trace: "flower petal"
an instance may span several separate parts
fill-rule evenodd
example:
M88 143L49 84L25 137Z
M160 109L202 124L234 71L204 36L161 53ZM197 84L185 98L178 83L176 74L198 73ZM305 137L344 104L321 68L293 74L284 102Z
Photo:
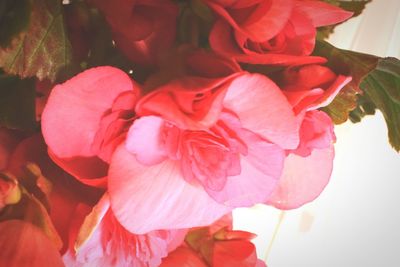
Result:
M315 27L318 27L335 24L342 22L350 18L354 13L347 11L335 6L320 1L306 0L301 1L296 1L295 9L300 10L308 15L308 16L312 21Z
M64 266L59 253L54 245L39 228L29 223L19 220L9 220L0 223L0 258L1 260L0 265L10 267L19 267L23 266L38 267L49 266L60 267Z
M294 115L292 108L288 101L279 88L275 83L263 75L257 74L245 74L240 76L233 81L228 89L223 105L227 108L235 112L241 121L242 127L260 135L270 141L277 144L283 148L295 148L299 142L298 130L299 126Z
M258 53L244 47L244 43L237 44L233 36L233 30L226 22L219 20L214 25L209 38L210 44L213 50L228 57L233 58L239 62L243 62L253 64L283 65L297 65L317 63L325 63L327 59L315 56L299 56L275 53Z
M56 156L63 158L78 156L90 157L95 155L91 148L94 137L98 129L99 122L105 111L111 108L113 103L117 96L123 92L137 89L127 74L116 68L104 66L87 70L83 72L62 84L55 87L51 93L42 116L42 130L46 142Z
M333 144L329 148L321 149L314 149L309 157L303 157L293 154L289 154L285 161L284 171L276 189L267 203L276 207L284 210L297 208L307 203L312 201L319 196L329 181L331 174L333 165L334 151Z
M126 141L126 149L131 153L136 155L136 158L141 164L150 165L158 164L166 158L166 152L161 144L162 140L162 128L164 124L164 120L162 118L155 116L145 116L136 120L129 130Z
M183 267L208 267L205 263L197 253L190 249L182 246L178 248L174 251L169 254L168 257L164 258L160 267L174 267L178 266Z
M167 160L157 165L149 166L145 166L139 163L134 156L127 151L122 144L115 152L111 162L109 173L109 191L112 209L119 222L130 232L139 234L160 229L175 229L209 225L223 215L229 212L231 209L217 203L209 197L202 187L189 184L184 179L180 171L178 162Z
M256 204L265 202L273 191L278 182L282 172L285 155L283 150L278 146L265 141L253 134L248 134L245 141L248 149L248 155L241 160L241 173L236 176L231 176L227 178L227 181L224 187L221 191L212 191L206 187L207 192L218 202L228 206L237 207L251 206Z

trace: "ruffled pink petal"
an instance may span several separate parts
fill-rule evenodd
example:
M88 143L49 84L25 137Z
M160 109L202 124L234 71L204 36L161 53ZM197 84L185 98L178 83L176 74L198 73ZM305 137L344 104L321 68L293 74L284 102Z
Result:
M55 87L51 93L42 116L42 130L46 142L55 155L62 158L67 158L77 156L89 157L95 155L91 148L93 140L104 112L111 108L113 103L117 96L123 92L137 89L127 74L116 68L105 66L90 69L83 72L62 84Z
M234 176L229 176L224 187L221 191L213 191L208 188L205 188L212 197L220 203L228 206L239 207L251 206L256 204L265 202L273 191L280 178L282 172L285 155L284 151L278 146L265 141L254 134L246 134L245 140L248 150L248 156L242 156L241 163L241 174Z
M202 187L187 183L182 176L178 162L167 160L157 165L149 166L145 166L141 164L136 160L135 156L128 152L122 144L115 152L110 166L108 187L111 201L111 206L114 213L119 222L127 229L131 232L138 234L160 229L175 229L209 225L223 215L229 212L231 209L217 203L209 197Z
M234 80L229 87L223 105L227 108L235 113L241 121L242 127L260 135L270 141L284 148L295 148L299 142L298 131L299 126L295 117L291 106L277 85L265 76L258 74L244 74Z
M29 223L19 220L8 220L0 223L0 266L9 267L24 267L22 266L38 267L49 266L60 267L64 266L59 253L51 240L47 238L45 234L37 227Z
M165 159L167 155L165 150L163 144L162 128L164 124L164 120L162 118L154 116L145 116L136 120L130 128L127 136L125 148L131 153L136 155L137 161L145 165L153 165L159 163Z
M314 199L318 197L328 183L331 175L333 165L334 153L333 144L329 148L321 149L314 149L309 157L303 157L293 154L289 154L286 159L282 176L276 189L267 203L283 210L294 209L314 200Z
M300 10L308 15L308 17L312 20L314 27L318 27L335 24L342 22L350 18L353 14L352 12L346 11L340 8L326 3L322 1L308 0L302 0L297 2L296 0L295 9Z

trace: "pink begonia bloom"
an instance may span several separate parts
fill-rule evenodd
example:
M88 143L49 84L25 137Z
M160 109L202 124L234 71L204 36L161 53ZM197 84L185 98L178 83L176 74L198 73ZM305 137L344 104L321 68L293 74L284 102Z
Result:
M207 194L202 187L185 182L180 175L170 176L167 171L163 176L156 176L158 170L139 164L133 154L124 153L123 145L114 153L115 147L124 143L126 133L136 116L134 108L136 100L140 93L139 87L123 71L110 67L100 67L90 69L55 87L52 91L42 116L42 130L52 158L58 165L84 183L97 186L103 186L107 184L108 161L112 160L114 167L110 172L113 176L113 181L109 191L112 197L121 199L118 194L125 198L124 202L138 201L132 207L141 206L132 213L123 213L116 217L129 231L136 233L145 233L153 230L173 228L177 229L210 224L232 209L218 203ZM126 194L115 189L117 178L120 185L125 184L131 191ZM136 228L126 226L126 222L134 223ZM136 179L142 183L137 184L131 179Z
M267 201L281 175L285 155L283 149L295 149L298 145L298 123L290 105L280 89L268 78L259 74L238 73L222 78L209 79L189 76L171 81L139 100L136 109L139 119L135 120L128 133L126 142L119 147L114 154L110 166L108 183L112 208L119 221L131 232L142 233L155 229L172 228L182 228L209 224L218 217L218 210L209 197L222 204L226 212L235 207L249 206ZM208 216L208 220L198 220ZM137 220L129 219L134 215Z
M0 267L21 267L23 266L38 267L50 266L55 267L60 267L64 266L59 253L53 242L38 228L30 223L19 220L9 220L0 222Z
M337 75L328 68L320 65L305 65L288 68L284 73L280 85L292 106L299 120L300 125L300 141L297 149L287 150L288 155L285 160L285 164L282 176L273 194L267 203L281 209L291 209L299 207L317 198L328 183L330 178L333 166L335 136L333 130L333 124L329 116L323 112L316 109L328 105L342 88L351 81L351 77L341 75Z
M324 58L309 56L314 49L316 36L316 27L324 26L339 23L351 17L352 13L321 1L305 0L234 0L230 1L222 0L205 0L209 7L217 13L219 17L214 25L209 38L211 47L217 52L233 58L238 61L254 64L283 64L287 65L326 62Z
M84 217L81 215L76 217L77 225L73 225L71 237L75 241L67 253L63 257L66 266L75 267L87 267L91 266L102 267L114 266L123 267L155 267L161 265L161 259L167 256L169 252L174 250L182 243L187 230L160 230L147 233L143 235L136 235L129 232L120 225L114 216L110 208L109 198L106 193L98 203L84 219L83 223L79 221L79 217Z

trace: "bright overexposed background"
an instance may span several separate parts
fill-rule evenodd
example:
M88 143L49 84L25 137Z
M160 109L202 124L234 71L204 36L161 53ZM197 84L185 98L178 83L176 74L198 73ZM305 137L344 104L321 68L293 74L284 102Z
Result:
M382 114L378 112L375 116L365 117L361 123L355 124L348 122L335 128L337 137L335 162L331 181L318 199L296 210L283 212L268 206L259 205L250 209L237 209L234 213L235 228L251 231L259 236L254 240L259 257L267 260L268 267L367 267L371 266L396 267L400 266L400 155L395 152L388 143L386 126ZM400 58L400 0L372 0L362 15L339 26L329 41L338 47L381 56L392 56Z

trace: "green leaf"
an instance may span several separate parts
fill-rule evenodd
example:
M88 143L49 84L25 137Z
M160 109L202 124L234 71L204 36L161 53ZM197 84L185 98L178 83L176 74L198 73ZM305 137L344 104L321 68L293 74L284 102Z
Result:
M4 0L0 2L0 47L6 47L10 44L13 37L20 33L27 28L29 22L30 12L30 4L29 0L17 0L19 1L11 0Z
M395 58L382 58L379 62L376 68L361 82L360 86L368 99L372 103L383 113L388 128L389 142L398 153L400 150L400 60Z
M7 73L19 75L23 78L36 76L41 80L47 78L54 81L58 72L71 62L71 46L67 38L62 11L61 1L57 0L29 0L31 4L30 22L27 30L12 40L11 45L6 48L0 50L0 65Z
M316 49L313 54L327 58L328 60L327 66L334 70L336 73L345 75L352 76L352 81L342 90L331 104L323 109L324 111L328 113L336 124L342 123L348 120L349 116L349 113L357 107L357 94L361 93L359 86L364 77L375 68L379 60L379 57L374 56L337 48L324 41L317 41Z
M20 80L17 76L11 76L0 73L0 125L8 128L17 129L22 129L26 130L35 128L36 124L35 111L35 94L34 81L31 79Z
M343 9L348 11L353 12L353 14L352 18L356 17L362 13L365 8L366 4L367 4L373 0L324 0L324 2L337 6ZM319 40L323 40L329 37L329 35L333 33L336 26L341 24L340 22L339 24L326 26L318 28L317 37Z

